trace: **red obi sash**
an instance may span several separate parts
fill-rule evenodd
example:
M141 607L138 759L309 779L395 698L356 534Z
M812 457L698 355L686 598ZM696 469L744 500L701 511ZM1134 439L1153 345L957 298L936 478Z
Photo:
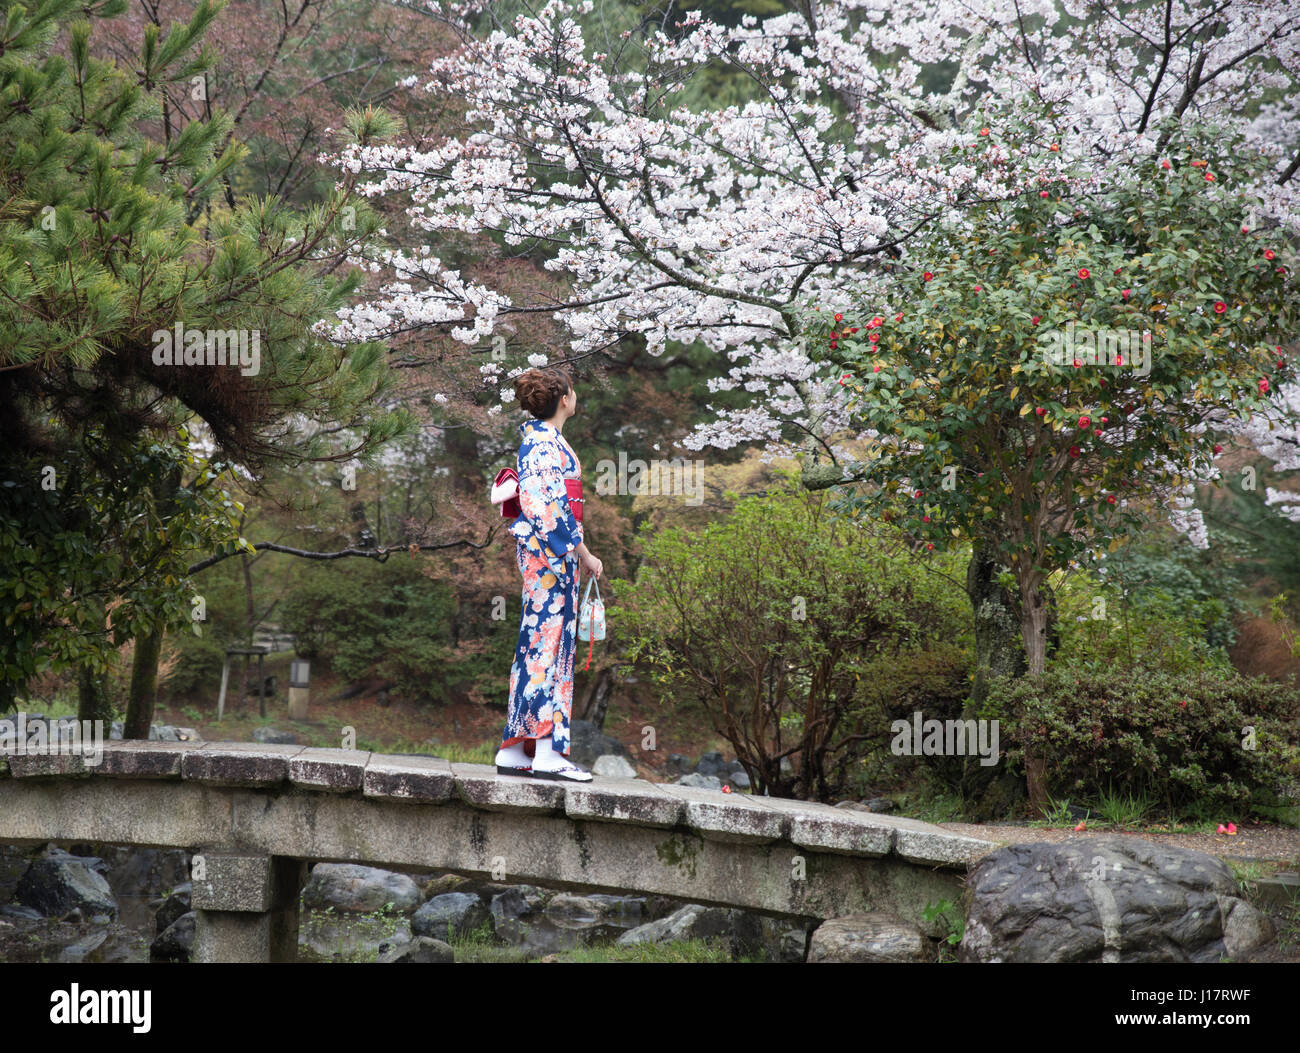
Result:
M582 482L580 478L566 479L565 484L570 508L575 520L581 524L583 517L583 507L584 501L583 497Z
M504 468L497 474L493 488L493 503L501 503L501 516L513 520L522 514L518 496L517 475L514 469ZM583 496L582 481L578 479L565 479L565 485L569 506L574 518L578 523L582 523L584 500Z

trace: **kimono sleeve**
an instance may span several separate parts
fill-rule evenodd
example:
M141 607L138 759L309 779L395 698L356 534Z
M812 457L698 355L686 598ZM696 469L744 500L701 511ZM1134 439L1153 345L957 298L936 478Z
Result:
M557 442L542 441L533 444L522 453L519 463L519 497L522 516L529 524L534 533L544 541L555 555L563 556L583 541L582 531L570 509L564 477L563 454Z

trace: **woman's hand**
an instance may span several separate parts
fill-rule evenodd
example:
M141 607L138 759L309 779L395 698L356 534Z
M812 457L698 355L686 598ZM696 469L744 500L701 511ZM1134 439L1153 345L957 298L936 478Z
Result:
M591 554L583 543L578 550L582 565L593 578L599 579L603 569L603 565L602 561Z

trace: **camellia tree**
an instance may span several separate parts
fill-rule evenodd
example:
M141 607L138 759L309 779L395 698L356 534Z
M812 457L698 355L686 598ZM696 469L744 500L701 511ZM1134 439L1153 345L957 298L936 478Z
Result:
M1045 115L987 117L955 151L1002 183L1004 193L931 228L909 248L913 269L890 297L849 303L806 327L825 336L821 354L840 366L855 424L873 438L872 453L849 470L867 484L847 502L858 513L888 515L928 550L960 540L974 542L1008 568L1019 600L1021 636L1029 675L1045 669L1053 573L1118 545L1193 478L1207 477L1239 419L1268 404L1275 384L1294 375L1279 346L1298 323L1300 300L1285 242L1251 229L1260 162L1216 128L1201 136L1170 130L1164 159L1135 166L1126 178L1097 177L1086 163L1060 160L1068 133ZM1030 757L1030 800L1045 800ZM1212 165L1206 158L1207 142L1218 145Z

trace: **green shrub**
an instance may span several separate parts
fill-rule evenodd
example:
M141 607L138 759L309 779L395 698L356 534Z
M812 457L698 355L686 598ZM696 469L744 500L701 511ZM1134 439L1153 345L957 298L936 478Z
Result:
M1300 697L1294 689L1220 670L1195 674L1116 670L1061 664L1037 678L993 680L981 716L1000 718L1000 736L1010 764L1022 766L1026 747L1033 744L1045 759L1048 784L1054 795L1092 800L1113 799L1116 791L1162 803L1171 814L1205 805L1234 809L1241 816L1257 806L1269 806L1293 793L1300 773ZM1254 749L1246 748L1249 727L1254 729Z
M827 800L857 785L863 758L887 748L891 738L887 710L925 708L936 694L947 700L964 694L969 663L960 646L971 624L960 555L914 554L899 533L885 529L874 535L855 522L830 513L825 496L794 492L741 500L730 515L694 533L671 527L644 538L644 561L635 583L617 581L610 625L629 655L662 683L667 707L698 704L744 764L757 792ZM789 756L792 770L781 770L781 756Z
M211 694L214 699L219 685L225 654L225 644L206 628L203 636L196 636L191 633L179 633L175 638L178 650L176 663L166 677L164 686L167 694L173 697L191 697L198 695Z
M453 666L455 601L448 585L424 576L418 563L393 558L383 564L362 559L346 565L313 566L305 573L281 605L281 627L294 634L299 655L326 661L334 674L352 681L373 675L393 680L399 692L418 700L445 701L464 674Z

